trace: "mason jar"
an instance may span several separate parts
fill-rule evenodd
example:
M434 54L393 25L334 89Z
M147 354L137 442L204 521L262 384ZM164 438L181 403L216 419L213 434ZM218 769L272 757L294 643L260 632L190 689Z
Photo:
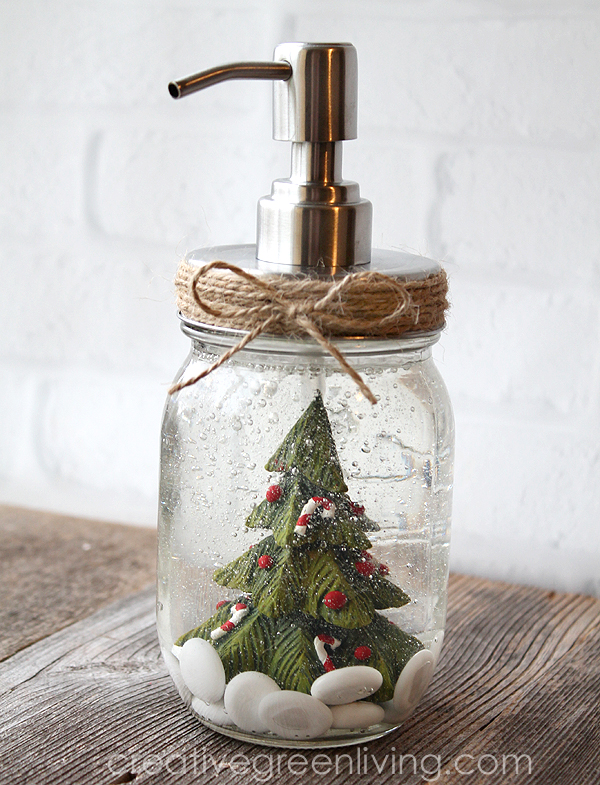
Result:
M382 339L351 337L333 341L374 393L377 403L372 406L333 357L309 339L261 335L200 382L179 390L167 399L162 432L159 529L157 619L162 654L183 701L203 724L225 735L271 746L330 747L376 738L398 727L414 710L430 683L443 641L446 611L453 460L453 418L447 391L431 356L439 331ZM244 332L206 325L182 316L182 327L192 346L176 380L193 378L239 341Z

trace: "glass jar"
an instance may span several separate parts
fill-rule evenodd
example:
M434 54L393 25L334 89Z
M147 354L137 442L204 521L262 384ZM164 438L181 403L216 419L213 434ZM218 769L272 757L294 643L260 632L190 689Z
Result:
M335 360L310 341L260 336L201 382L181 390L167 400L162 433L158 571L158 631L162 653L183 700L204 724L225 735L274 746L331 747L379 737L397 727L415 708L430 680L441 649L445 625L453 463L453 417L446 389L431 356L439 332L384 340L350 338L334 341L351 365L361 374L377 398L376 406L368 402ZM183 321L183 330L192 340L192 349L176 380L194 377L240 339L242 332Z

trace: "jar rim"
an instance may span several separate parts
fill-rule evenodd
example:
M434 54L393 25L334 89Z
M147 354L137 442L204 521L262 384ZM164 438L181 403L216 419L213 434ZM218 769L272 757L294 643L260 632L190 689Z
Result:
M329 339L333 345L346 355L354 355L370 353L394 353L418 350L430 347L438 341L445 324L439 330L407 333L389 338L357 336L343 336ZM279 354L313 354L317 356L328 354L311 338L265 334L257 337L247 346L247 350L259 353L277 352ZM212 325L191 320L179 312L180 326L183 333L193 340L206 340L215 345L230 348L247 335L248 331Z

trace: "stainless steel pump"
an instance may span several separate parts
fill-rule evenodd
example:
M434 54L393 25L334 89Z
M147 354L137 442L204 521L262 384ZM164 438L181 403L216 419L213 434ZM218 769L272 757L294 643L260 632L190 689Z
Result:
M371 262L372 204L361 197L358 183L342 180L342 142L357 137L357 50L349 43L285 43L275 47L274 62L236 63L211 69L169 84L169 92L176 99L227 79L268 79L274 81L273 139L292 142L290 178L274 180L270 195L260 198L258 205L256 258L259 262L275 264L280 268L332 273Z

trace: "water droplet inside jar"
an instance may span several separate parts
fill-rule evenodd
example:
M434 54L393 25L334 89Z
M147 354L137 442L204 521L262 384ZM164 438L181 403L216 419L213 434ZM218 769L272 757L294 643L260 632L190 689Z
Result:
M371 451L371 449L369 445L365 442L361 447L361 451L364 453L370 453Z
M266 405L266 400L262 398L257 401L257 405L262 408L264 408Z
M269 415L268 419L270 423L277 423L279 420L279 416L277 412L271 412Z
M231 419L231 426L233 430L237 431L241 430L242 426L241 420L237 416L233 416Z
M263 393L268 397L272 397L276 393L278 388L278 384L274 381L264 382L263 389Z

